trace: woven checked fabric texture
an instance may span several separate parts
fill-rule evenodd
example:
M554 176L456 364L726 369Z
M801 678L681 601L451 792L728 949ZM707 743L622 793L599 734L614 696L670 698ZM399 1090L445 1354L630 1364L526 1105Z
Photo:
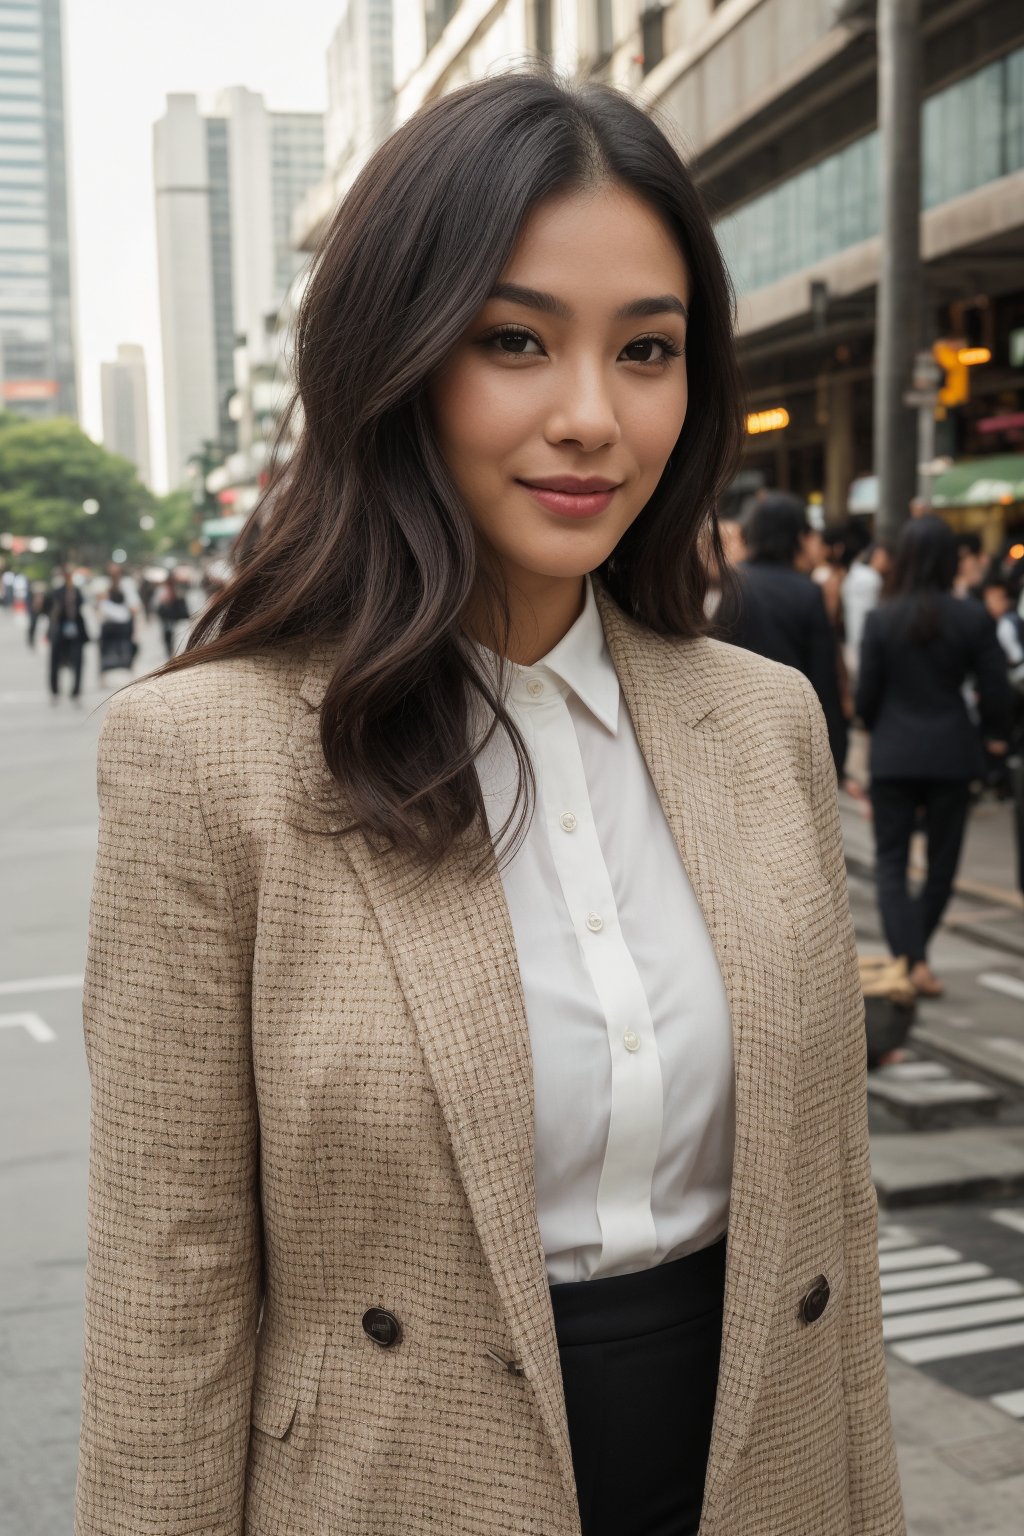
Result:
M89 1253L76 1536L579 1536L555 1337L534 1204L531 1062L514 942L496 866L473 876L473 850L461 841L431 877L359 835L331 836L345 820L343 799L322 761L317 711L335 662L330 643L208 665L134 685L109 704L99 747L100 840L90 912L84 1017L92 1090ZM876 1249L876 1206L868 1166L863 1017L831 759L818 700L799 674L718 642L666 640L635 624L598 588L603 625L641 746L708 926L729 997L734 1037L737 1113L722 1360L701 1536L900 1536L904 1527L887 1403ZM361 1318L373 1306L396 1314L402 1338L385 1350L363 1333ZM821 1319L803 1322L799 1301L821 1273L832 1291Z

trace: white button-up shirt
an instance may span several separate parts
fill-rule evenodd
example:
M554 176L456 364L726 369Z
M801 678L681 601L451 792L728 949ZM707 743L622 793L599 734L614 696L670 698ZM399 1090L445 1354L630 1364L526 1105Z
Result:
M537 777L537 805L524 843L501 873L517 949L532 1051L535 1089L535 1145L538 1218L550 1283L638 1271L708 1246L726 1231L734 1136L733 1059L729 1005L708 930L672 837L621 695L589 577L583 613L559 643L532 667L513 666L507 705L522 731ZM476 760L492 835L496 835L513 806L516 763L505 732L497 732ZM481 646L480 654L493 667L495 658Z

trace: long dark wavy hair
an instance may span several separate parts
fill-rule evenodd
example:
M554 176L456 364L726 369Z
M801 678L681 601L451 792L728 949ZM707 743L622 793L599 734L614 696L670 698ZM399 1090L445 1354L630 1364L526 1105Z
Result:
M883 601L898 606L902 614L901 632L913 644L927 644L938 633L941 626L940 596L950 592L957 573L958 553L955 536L945 521L934 514L908 520L898 534L893 562L884 588Z
M472 594L487 591L498 635L509 635L508 599L480 562L472 524L434 440L426 388L480 310L509 260L524 221L541 198L611 179L647 200L675 235L693 281L687 344L689 401L685 424L655 493L597 574L622 609L655 632L688 638L704 634L707 567L724 566L714 513L734 470L742 434L741 393L733 343L734 299L702 198L667 135L629 99L605 85L566 82L534 69L483 79L427 105L378 148L339 207L316 255L297 321L295 359L300 427L292 454L280 467L236 546L237 571L196 620L185 650L159 670L166 673L299 640L332 640L337 664L321 707L320 732L325 759L352 815L343 832L359 828L433 866L467 829L488 841L475 759L471 706L482 703L513 743L519 765L519 795L502 832L525 829L534 786L527 750L503 704L504 667L496 680L483 676L464 625Z

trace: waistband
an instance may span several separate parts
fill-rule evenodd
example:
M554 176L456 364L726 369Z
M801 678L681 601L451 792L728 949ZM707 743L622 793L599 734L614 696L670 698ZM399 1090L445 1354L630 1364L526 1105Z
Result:
M708 1247L637 1273L555 1284L550 1289L558 1346L612 1342L652 1333L684 1323L722 1306L726 1260L726 1236Z

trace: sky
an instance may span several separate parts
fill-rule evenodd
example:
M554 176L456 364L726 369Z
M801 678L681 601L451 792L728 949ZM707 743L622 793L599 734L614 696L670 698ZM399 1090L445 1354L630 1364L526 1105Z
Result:
M326 51L341 10L340 0L64 0L65 93L81 421L90 436L101 438L100 366L123 341L142 344L146 354L155 488L166 489L163 406L152 165L152 125L163 113L167 93L193 92L207 108L220 88L241 84L263 94L271 110L323 110L326 105Z

